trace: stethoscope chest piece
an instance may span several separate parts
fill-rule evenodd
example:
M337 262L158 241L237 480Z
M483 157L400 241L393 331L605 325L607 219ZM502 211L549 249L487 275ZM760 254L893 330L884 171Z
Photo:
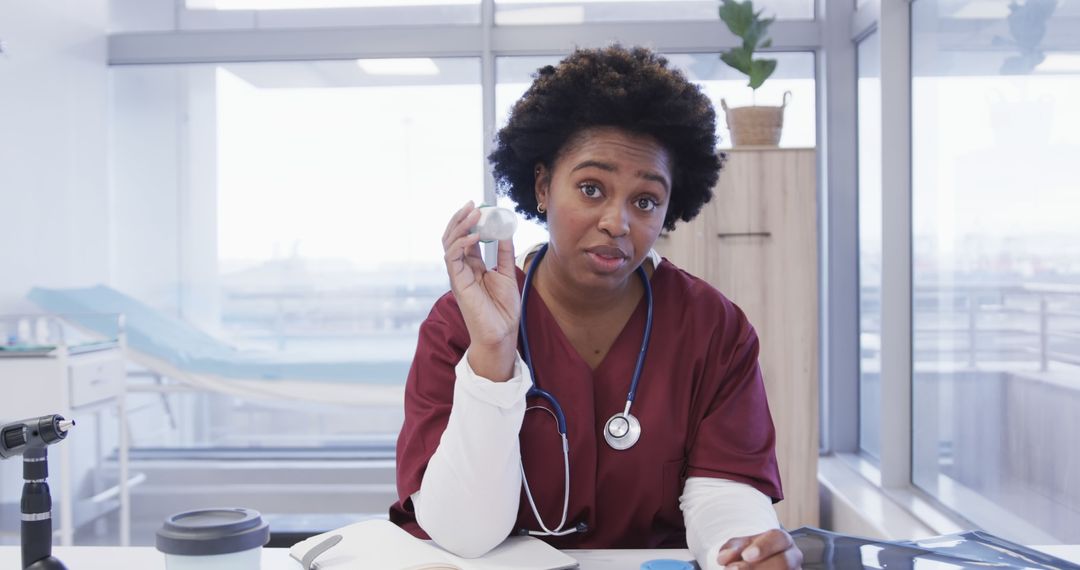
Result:
M604 438L608 445L614 449L619 450L624 450L628 449L636 444L640 437L641 431L641 425L637 418L633 415L627 412L620 412L609 418L605 425L604 432Z

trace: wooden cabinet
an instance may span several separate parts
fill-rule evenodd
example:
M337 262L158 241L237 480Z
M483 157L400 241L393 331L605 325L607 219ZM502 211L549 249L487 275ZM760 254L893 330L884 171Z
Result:
M675 231L658 238L656 249L675 264L708 281L743 309L758 332L761 344L760 360L777 435L777 455L786 499L775 507L786 528L818 524L819 505L817 479L819 387L817 189L815 149L732 149L712 199L694 221L678 225Z

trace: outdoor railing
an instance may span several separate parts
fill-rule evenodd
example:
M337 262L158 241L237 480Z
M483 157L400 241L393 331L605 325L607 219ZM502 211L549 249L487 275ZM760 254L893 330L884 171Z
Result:
M1054 362L1080 366L1080 285L1031 283L1016 285L919 286L915 290L913 306L914 320L914 336L913 349L916 360L939 359L950 354L953 362L964 362L971 367L990 362L1029 362L1037 364L1038 371L1048 371ZM862 338L880 338L880 288L862 287ZM864 342L861 351L864 360L877 360L880 355L880 344Z

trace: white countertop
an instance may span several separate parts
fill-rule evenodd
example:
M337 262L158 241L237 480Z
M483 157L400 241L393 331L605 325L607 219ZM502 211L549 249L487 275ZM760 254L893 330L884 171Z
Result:
M53 555L62 561L69 570L114 570L118 569L165 570L165 556L152 547L113 547L89 546L60 547L53 548ZM636 570L643 561L661 558L671 558L690 561L691 557L687 550L567 550L567 554L578 560L581 570ZM289 557L287 548L263 548L262 570L299 570L300 564ZM20 549L16 546L0 546L0 569L20 568Z
M54 554L71 570L114 570L118 569L165 570L164 556L152 547L76 547L54 547ZM666 558L689 560L690 556L688 550L567 550L566 553L579 561L581 570L636 570L642 562L653 559ZM288 556L288 550L281 548L265 548L263 552L262 570L299 570L299 564ZM1080 545L1057 545L1053 546L1032 546L1036 549L1073 562L1080 563ZM0 568L20 568L20 549L16 546L0 546Z

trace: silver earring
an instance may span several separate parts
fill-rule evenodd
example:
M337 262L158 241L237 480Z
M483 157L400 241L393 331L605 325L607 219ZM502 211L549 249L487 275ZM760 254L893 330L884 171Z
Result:
M542 204L538 204L537 209L538 213L543 214L544 214L546 210L543 204L541 203Z

